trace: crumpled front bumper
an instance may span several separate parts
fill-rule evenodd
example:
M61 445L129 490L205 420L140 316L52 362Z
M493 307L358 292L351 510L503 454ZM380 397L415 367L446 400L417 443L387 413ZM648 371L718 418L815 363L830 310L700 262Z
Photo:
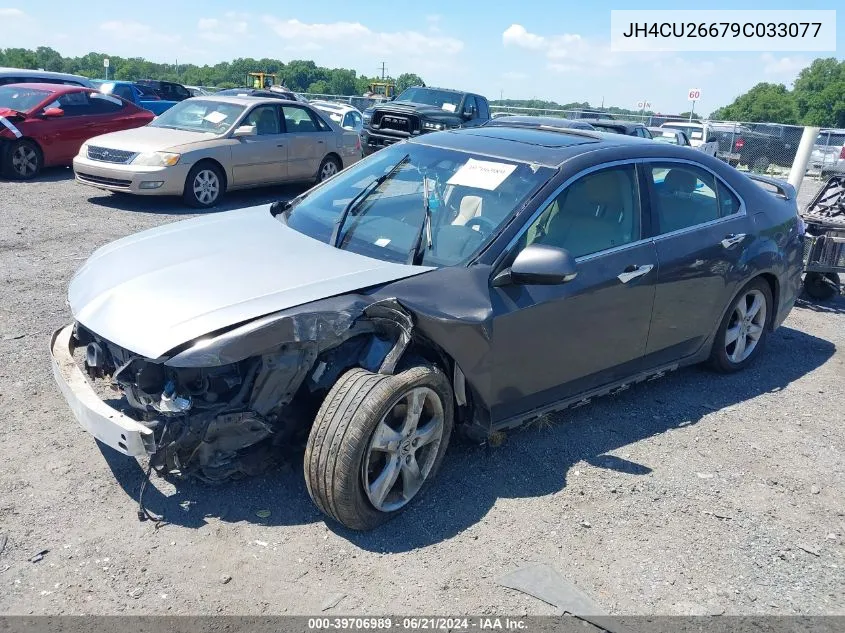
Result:
M99 441L122 453L132 456L141 456L155 453L155 442L152 430L106 404L97 394L73 359L73 323L57 330L52 336L50 348L54 377L62 393L78 422Z

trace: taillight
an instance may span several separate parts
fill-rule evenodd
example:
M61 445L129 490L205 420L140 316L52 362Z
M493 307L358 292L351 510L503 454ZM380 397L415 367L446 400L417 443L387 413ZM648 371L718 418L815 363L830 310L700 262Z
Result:
M839 158L843 160L845 160L845 146L844 144L840 151Z
M745 142L743 138L739 137L741 138L736 139L735 144L735 150L741 150L744 146Z

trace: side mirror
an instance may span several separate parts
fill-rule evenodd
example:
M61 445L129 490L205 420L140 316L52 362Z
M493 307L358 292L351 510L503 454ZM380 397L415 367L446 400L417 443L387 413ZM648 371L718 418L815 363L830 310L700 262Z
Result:
M248 125L243 125L234 130L232 136L235 138L255 136L257 135L257 130L256 126Z
M462 118L466 120L470 120L474 118L475 114L471 111L464 111L462 114Z
M533 244L528 246L518 254L511 267L500 272L493 280L493 286L503 286L512 284L523 285L554 285L566 283L573 280L578 275L575 260L567 250L540 244Z
M60 108L54 107L46 108L43 113L43 117L49 118L60 117L64 115L64 110Z

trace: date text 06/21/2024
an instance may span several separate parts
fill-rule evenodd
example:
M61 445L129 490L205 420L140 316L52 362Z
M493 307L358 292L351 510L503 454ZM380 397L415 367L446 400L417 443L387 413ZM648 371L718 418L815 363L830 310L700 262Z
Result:
M351 631L374 630L378 631L401 630L429 630L436 631L447 630L457 633L476 630L494 630L527 631L527 623L524 619L509 617L407 617L401 618L379 617L317 617L308 619L308 630L314 631L327 630L344 630Z

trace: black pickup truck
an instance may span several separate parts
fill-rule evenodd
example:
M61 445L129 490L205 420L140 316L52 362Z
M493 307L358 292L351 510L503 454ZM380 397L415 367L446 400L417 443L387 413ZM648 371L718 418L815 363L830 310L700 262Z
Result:
M365 155L369 155L383 147L413 136L446 129L481 125L491 118L488 100L481 95L448 89L415 86L407 89L391 101L366 109L363 114L364 127L361 133L362 147Z

